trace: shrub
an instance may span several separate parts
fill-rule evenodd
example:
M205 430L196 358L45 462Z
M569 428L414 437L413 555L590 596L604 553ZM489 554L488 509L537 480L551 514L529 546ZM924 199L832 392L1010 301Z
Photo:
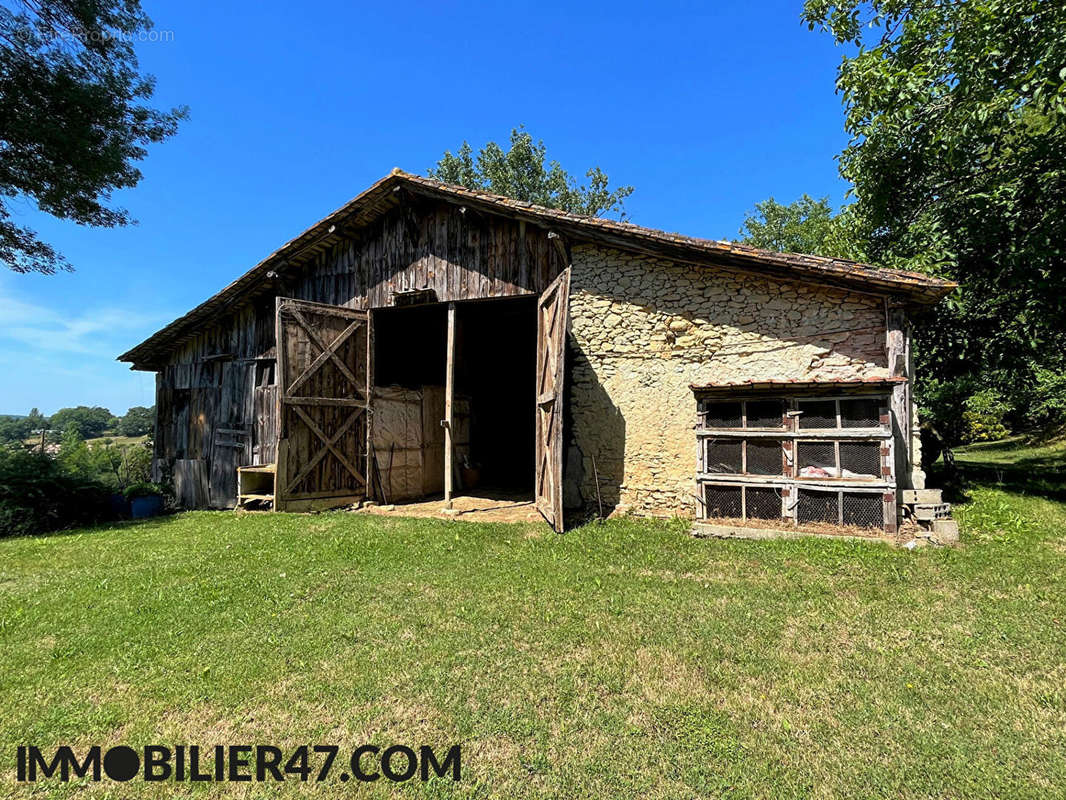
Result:
M916 398L920 407L920 418L924 427L928 428L930 436L940 442L942 447L951 448L963 442L966 436L966 432L962 412L968 397L973 393L974 388L969 380L964 378L951 380L934 379L923 381L918 385Z
M150 441L140 445L129 446L123 449L122 454L121 476L125 485L147 482L151 479L153 454L153 446Z
M155 495L165 496L166 494L164 487L158 484L149 482L138 482L127 487L123 493L127 500L132 500L136 498Z
M1037 427L1046 431L1066 424L1066 371L1061 370L1039 369L1035 372L1036 383L1033 404L1030 411L1033 424Z
M1010 408L993 389L983 389L967 398L962 415L963 427L963 439L966 443L989 441L1005 438L1010 433L1004 422Z
M0 537L38 533L104 521L115 517L110 502L111 491L98 481L88 480L66 472L59 463L45 455L16 448L0 448Z

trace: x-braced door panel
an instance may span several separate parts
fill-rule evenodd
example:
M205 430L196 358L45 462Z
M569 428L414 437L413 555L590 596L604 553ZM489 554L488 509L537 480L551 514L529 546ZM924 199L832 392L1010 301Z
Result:
M570 273L568 267L547 287L538 300L537 314L538 324L537 359L536 432L536 456L535 491L536 507L557 532L563 531L562 486L563 452L563 398Z
M371 380L369 351L370 323L369 312L279 297L276 315L279 424L275 508L279 510L302 510L346 504L367 496L368 476L369 404Z

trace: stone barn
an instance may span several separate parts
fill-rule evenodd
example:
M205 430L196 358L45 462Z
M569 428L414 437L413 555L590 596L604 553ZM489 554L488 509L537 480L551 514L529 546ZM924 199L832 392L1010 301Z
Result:
M923 488L911 391L910 318L944 297L954 285L928 276L813 256L775 253L539 207L395 171L285 245L227 287L119 358L137 369L157 372L155 474L173 484L183 507L317 509L374 499L388 503L487 490L531 499L550 524L562 531L564 509L686 516L776 527L852 526L892 533L903 504Z

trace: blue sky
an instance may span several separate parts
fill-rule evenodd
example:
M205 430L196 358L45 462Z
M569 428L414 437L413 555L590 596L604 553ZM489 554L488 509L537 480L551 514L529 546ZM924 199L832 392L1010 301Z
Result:
M188 104L191 116L174 138L151 149L140 185L115 197L140 223L120 230L87 229L42 216L27 202L15 202L15 215L63 251L77 271L53 276L0 274L0 413L24 413L33 405L48 413L68 405L105 405L117 413L154 401L154 376L117 363L114 357L221 288L284 242L397 166L420 174L467 138L476 147L490 139L503 142L518 123L546 142L550 155L576 174L597 163L617 182L637 187L626 208L639 224L713 238L733 238L752 204L771 196L789 202L805 192L841 203L847 186L838 177L834 157L847 142L833 79L842 54L825 33L809 32L799 19L801 2L641 4L505 3L350 4L146 2L145 7L168 40L138 46L142 67L156 75L159 104Z

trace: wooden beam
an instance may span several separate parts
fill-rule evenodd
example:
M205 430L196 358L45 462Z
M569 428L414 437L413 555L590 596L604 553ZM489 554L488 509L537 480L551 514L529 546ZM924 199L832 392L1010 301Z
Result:
M445 508L452 509L453 477L453 427L454 371L456 306L455 302L449 302L447 309L447 337L445 402L444 437L445 448L444 461L444 492Z

